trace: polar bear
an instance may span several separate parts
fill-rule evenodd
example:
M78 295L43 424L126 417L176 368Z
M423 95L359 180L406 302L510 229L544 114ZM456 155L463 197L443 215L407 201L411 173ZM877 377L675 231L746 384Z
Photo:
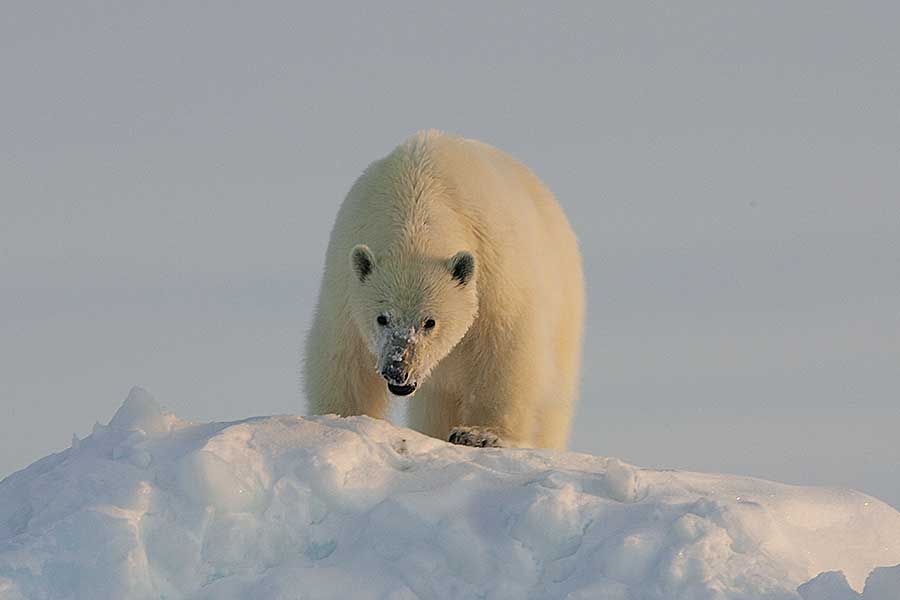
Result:
M463 445L565 448L579 377L585 297L580 252L570 224L551 193L526 166L487 144L430 130L412 136L384 158L371 164L354 184L340 208L330 238L317 307L305 346L304 383L310 413L385 417L389 395L408 396L408 425L422 433Z

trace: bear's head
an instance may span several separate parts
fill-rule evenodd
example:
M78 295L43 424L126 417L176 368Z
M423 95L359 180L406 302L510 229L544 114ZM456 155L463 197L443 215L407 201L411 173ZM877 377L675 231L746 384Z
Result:
M411 395L425 381L432 370L459 343L475 320L478 308L475 257L465 250L446 258L436 258L419 255L400 254L384 257L378 261L366 245L358 245L351 250L350 264L353 275L349 300L354 321L375 358L377 372L385 379L390 393L399 396Z

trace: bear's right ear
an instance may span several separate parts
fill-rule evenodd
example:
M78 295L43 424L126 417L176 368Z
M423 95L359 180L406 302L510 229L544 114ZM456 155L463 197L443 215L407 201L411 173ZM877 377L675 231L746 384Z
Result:
M374 268L375 262L374 256L368 246L361 244L353 248L350 255L350 263L352 269L360 281L364 282Z

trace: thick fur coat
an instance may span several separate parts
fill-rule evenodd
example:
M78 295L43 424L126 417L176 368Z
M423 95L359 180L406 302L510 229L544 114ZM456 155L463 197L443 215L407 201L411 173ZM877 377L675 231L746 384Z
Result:
M305 348L304 381L310 412L384 417L390 394L408 396L409 426L429 435L468 445L564 448L578 387L584 312L584 289L581 260L574 233L554 197L529 169L504 153L480 142L431 131L412 136L386 157L371 164L353 185L338 213L330 239L318 303Z

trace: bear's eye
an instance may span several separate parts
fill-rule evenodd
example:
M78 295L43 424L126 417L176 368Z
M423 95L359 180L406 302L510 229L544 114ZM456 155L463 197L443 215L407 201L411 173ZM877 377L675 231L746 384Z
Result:
M378 324L382 326L386 326L387 325L389 321L387 316L382 314L378 316L376 320Z
M431 329L435 327L436 323L434 319L428 318L424 323L425 330L426 329Z

